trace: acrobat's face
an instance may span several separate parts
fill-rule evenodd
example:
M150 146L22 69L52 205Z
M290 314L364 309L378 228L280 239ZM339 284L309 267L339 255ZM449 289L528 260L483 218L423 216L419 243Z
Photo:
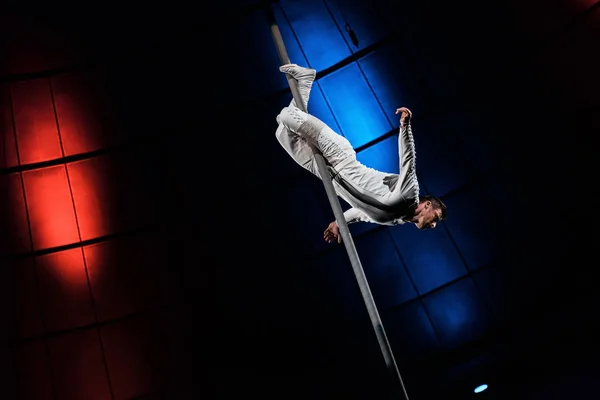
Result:
M432 202L428 200L419 204L417 211L417 220L415 223L418 229L426 229L435 228L437 224L441 219L442 211L439 209L434 208Z

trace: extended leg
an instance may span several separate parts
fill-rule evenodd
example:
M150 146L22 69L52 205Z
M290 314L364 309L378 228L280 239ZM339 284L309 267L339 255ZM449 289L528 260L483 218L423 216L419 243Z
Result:
M305 138L287 128L281 121L280 114L277 118L278 127L276 131L276 138L289 155L301 166L317 176L319 176L314 160L313 153ZM286 64L279 68L281 72L291 75L297 82L300 95L304 107L307 107L311 90L316 74L316 70L308 68L301 67L295 64ZM289 106L295 108L297 107L293 98Z

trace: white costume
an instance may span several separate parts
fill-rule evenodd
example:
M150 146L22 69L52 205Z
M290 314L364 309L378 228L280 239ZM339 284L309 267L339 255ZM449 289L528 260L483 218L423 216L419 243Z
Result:
M282 146L298 164L320 178L318 168L311 149L306 140L310 141L323 155L336 192L339 196L353 207L343 213L347 224L361 221L387 225L404 224L403 220L419 203L419 186L416 174L415 149L410 122L399 129L398 145L400 165L399 174L384 173L365 166L356 159L356 154L349 141L335 132L323 122L297 108L294 99L289 106L283 109L277 117L278 127L275 135ZM311 88L317 72L313 69L308 69L292 64L280 67L281 72L289 74L297 80L299 91L306 110Z

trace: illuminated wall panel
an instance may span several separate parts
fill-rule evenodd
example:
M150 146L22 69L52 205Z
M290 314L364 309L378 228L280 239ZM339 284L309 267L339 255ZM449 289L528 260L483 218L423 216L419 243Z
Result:
M17 150L15 139L13 119L11 108L9 88L8 85L0 84L0 168L5 168L18 165Z
M42 340L31 342L23 343L15 347L16 353L16 362L17 378L15 383L18 400L57 400L53 393L51 372L49 362L47 348Z
M415 284L419 294L423 294L462 276L468 272L458 253L445 229L441 225L432 230L420 231L411 224L410 226L401 226L390 229L391 234L398 249Z
M407 25L414 24L415 20L414 10L417 4L408 2L400 2L393 0L371 0L363 4L365 8L369 8L371 14L377 13L377 33L387 30L387 32L404 32ZM338 0L327 0L342 6L349 7L356 6L354 2L345 2ZM357 5L363 3L356 3Z
M376 43L392 31L400 28L403 22L404 13L396 14L396 19L394 24L389 24L383 23L390 11L387 4L383 7L378 7L373 1L363 2L351 2L336 0L324 0L323 3L328 7L328 11L333 15L338 25L343 32L343 36L348 46L353 53ZM348 31L351 28L354 32L358 41L358 46L352 43L350 35Z
M149 235L121 238L80 247L81 238L103 240L102 236L119 234L128 229L138 229L148 221L149 202L140 191L149 182L140 182L138 173L145 173L148 166L144 154L155 149L144 148L135 155L131 153L98 157L87 153L95 151L111 152L110 146L121 137L100 76L90 70L56 75L47 78L18 80L0 87L0 253L7 290L3 291L6 302L3 333L7 332L17 342L15 387L19 399L85 400L126 399L147 394L158 375L149 369L150 349L156 344L147 338L155 332L145 332L149 324L137 326L135 322L111 325L103 332L108 343L106 353L102 349L92 293L97 296L100 321L114 324L114 320L164 303L172 289L172 271L165 271L166 249L160 238ZM111 357L111 375L118 386L112 395L104 355ZM84 160L68 164L64 156L77 156ZM13 261L4 257L15 253L28 257ZM152 185L162 187L161 177L152 176ZM89 280L85 263L90 262Z
M122 239L114 239L109 241L98 243L84 248L94 299L97 309L99 321L104 321L130 314L136 310L135 298L126 289L134 286L137 271L133 272L136 266L132 262L136 254L130 251L126 246L127 242Z
M362 58L358 62L383 109L384 112L394 127L399 126L399 116L395 114L396 109L403 106L407 107L417 116L426 112L425 108L427 96L427 92L422 84L422 77L420 73L412 68L411 63L403 53L403 48L396 43L385 45Z
M4 266L7 270L2 275L11 278L10 288L4 293L9 295L8 304L15 306L14 313L11 320L15 322L14 333L15 338L28 338L37 336L43 333L43 327L41 311L35 277L34 263L32 258L13 261Z
M73 194L73 200L77 214L82 241L92 239L119 231L119 219L115 212L115 200L113 191L116 184L117 175L114 170L113 159L108 156L100 156L73 163L67 165Z
M334 115L327 100L324 95L323 89L318 79L313 85L309 99L308 112L318 118L325 123L336 132L342 133L337 117ZM289 100L293 97L289 94Z
M356 245L358 253L362 255L361 260L366 275L377 305L382 310L407 301L415 297L417 294L403 263L397 252L393 241L387 230L382 229L364 235L356 239Z
M382 311L382 320L393 351L396 357L416 357L442 350L442 345L421 301L412 301L389 310Z
M326 98L341 128L341 132L350 142L354 148L360 147L390 131L392 127L376 98L356 63L353 63L319 80Z
M24 184L31 225L34 249L43 249L75 243L79 241L73 203L67 179L65 166L55 166L47 168L27 171L23 173Z
M112 400L98 333L97 329L91 329L57 336L48 340L52 370L56 392L56 398L63 400Z
M470 342L480 337L489 327L489 318L485 304L472 279L467 277L458 282L427 295L423 299L428 313L441 337L442 342L449 348L454 348Z
M84 153L103 148L111 143L111 136L114 126L107 123L110 118L105 111L104 95L98 85L93 72L87 71L77 73L63 74L52 78L51 83L63 147L65 155L70 155Z
M357 160L367 166L378 170L397 174L400 172L398 134L390 137L364 149L357 153Z
M48 79L35 79L33 80L21 81L11 84L11 93L18 147L21 164L28 164L60 158L62 154L50 87Z
M145 172L140 165L145 162L135 158L137 154L126 152L96 157L73 163L67 165L82 240L97 238L101 236L120 232L127 229L137 229L141 223L148 223L152 205L157 197L145 197L143 193L145 185L141 178ZM154 177L153 182L155 187L159 185L159 177Z
M44 316L46 324L48 330L61 330L79 327L91 324L95 322L90 293L81 248L76 248L42 256L36 258L36 262L40 287L40 299L43 305Z
M101 332L110 379L113 389L115 400L128 400L147 393L152 386L156 371L152 363L150 351L152 351L150 338L152 334L151 327L144 323L144 318L136 317L102 327Z
M164 244L159 243L159 238L149 235L136 235L113 239L85 247L84 251L88 267L94 300L100 321L108 320L124 316L157 304L166 298L163 289L167 284L167 280L161 270L165 256ZM149 247L154 250L148 252Z
M281 4L284 14L284 18L277 19L283 21L290 20L291 28L308 60L308 64L319 71L328 67L351 55L350 50L325 5L321 0L310 0L301 2L287 1ZM288 50L291 60L302 60L303 57ZM285 42L291 41L294 37L284 37Z
M31 250L31 243L27 218L27 212L24 201L21 177L17 172L12 174L0 174L0 192L2 195L0 198L0 255L11 254L24 253Z

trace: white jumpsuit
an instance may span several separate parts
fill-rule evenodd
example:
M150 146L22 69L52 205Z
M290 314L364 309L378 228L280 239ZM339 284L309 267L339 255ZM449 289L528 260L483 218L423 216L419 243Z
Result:
M352 207L343 213L347 224L361 221L387 225L404 224L403 218L408 215L412 207L417 207L419 196L419 186L416 174L416 159L414 142L410 123L399 128L398 146L400 165L399 174L386 173L368 167L356 160L356 153L347 139L335 132L321 120L298 109L293 99L289 106L284 108L277 117L279 125L276 131L276 136L281 145L298 164L320 178L316 162L307 140L314 144L324 157L337 194ZM303 102L307 105L312 81L307 89L300 90Z

